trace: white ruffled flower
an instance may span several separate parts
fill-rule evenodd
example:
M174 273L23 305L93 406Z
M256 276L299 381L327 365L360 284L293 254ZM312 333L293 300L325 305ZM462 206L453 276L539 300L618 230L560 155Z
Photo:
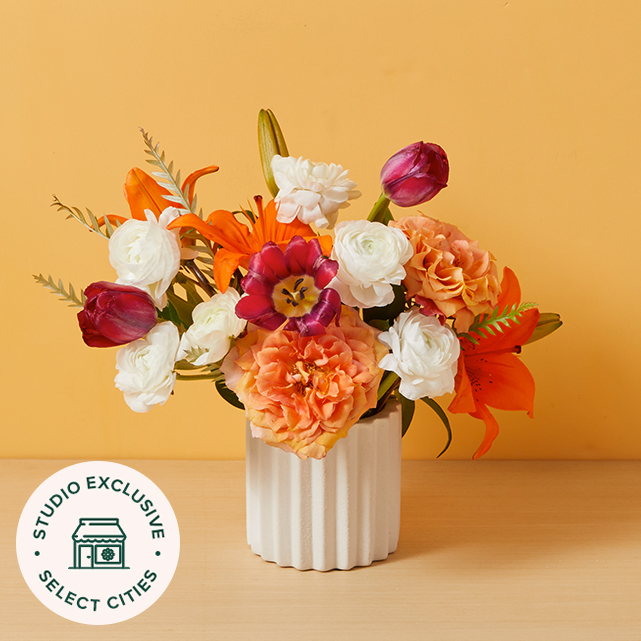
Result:
M319 228L333 228L337 218L339 209L348 206L347 200L361 196L360 192L354 190L357 184L347 178L348 171L343 169L341 165L318 163L305 159L275 155L271 162L274 179L279 190L275 200L278 206L277 220L282 223L289 223L297 218L305 224L314 224Z
M389 331L380 334L377 339L393 351L380 361L379 366L383 369L395 372L401 379L399 391L406 399L415 400L426 397L434 398L453 391L460 349L458 338L452 329L446 325L442 326L436 317L428 317L421 314L418 308L414 308L398 317Z
M388 227L381 223L361 220L340 223L336 228L336 234L331 257L339 263L339 270L329 287L337 290L344 304L363 308L380 307L392 303L394 299L393 285L399 285L406 275L403 265L409 261L413 254L413 249L406 235L399 229Z
M165 293L179 269L181 253L178 230L167 230L167 225L182 213L176 208L171 206L163 211L158 220L150 210L145 210L146 221L134 219L128 220L115 230L109 241L109 260L119 276L116 283L138 287L150 294L158 308L163 309L167 303Z
M209 300L197 305L192 312L193 323L182 336L177 360L185 359L197 366L201 366L219 361L226 355L231 346L231 339L236 337L245 329L246 321L237 317L235 313L235 307L240 299L239 293L231 287L225 292L216 294Z
M116 367L119 371L115 378L116 387L123 392L126 403L133 411L141 413L148 412L156 405L165 403L172 391L176 380L174 366L180 341L179 332L172 322L164 322L157 325L143 338L130 343L118 351Z

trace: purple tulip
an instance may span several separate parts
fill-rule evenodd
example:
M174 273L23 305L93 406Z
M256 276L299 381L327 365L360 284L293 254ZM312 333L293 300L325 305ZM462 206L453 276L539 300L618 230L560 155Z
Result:
M438 144L418 142L404 148L391 157L382 168L380 177L384 195L395 204L401 207L412 207L431 200L442 188L446 187L449 174L449 165L446 153Z
M294 236L284 252L273 241L268 241L260 251L251 256L247 275L242 280L242 287L246 294L237 304L235 310L237 316L268 330L276 330L286 323L284 330L297 331L303 336L324 335L326 326L334 319L340 316L341 303L339 294L333 289L326 287L338 272L338 263L324 256L317 238L306 242L301 236Z
M157 324L157 314L154 302L150 295L138 288L101 281L89 285L85 290L86 301L83 309L77 315L84 342L91 347L110 347L126 344L144 336Z

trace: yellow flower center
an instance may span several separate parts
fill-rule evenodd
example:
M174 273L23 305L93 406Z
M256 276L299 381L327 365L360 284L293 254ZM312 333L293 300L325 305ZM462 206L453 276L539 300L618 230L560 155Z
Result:
M311 310L318 300L320 292L314 283L314 277L307 275L291 275L276 284L272 296L275 310L283 314L287 317L299 317L311 311Z

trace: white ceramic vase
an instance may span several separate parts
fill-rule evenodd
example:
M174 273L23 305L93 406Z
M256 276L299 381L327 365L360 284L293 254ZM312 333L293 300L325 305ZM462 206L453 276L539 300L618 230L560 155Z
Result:
M397 548L400 525L401 417L400 404L390 401L381 413L360 421L349 430L347 437L340 439L322 460L301 460L293 454L268 445L252 436L249 421L246 430L246 485L247 535L252 551L266 560L301 570L313 569L323 571L369 565L374 561L384 559Z

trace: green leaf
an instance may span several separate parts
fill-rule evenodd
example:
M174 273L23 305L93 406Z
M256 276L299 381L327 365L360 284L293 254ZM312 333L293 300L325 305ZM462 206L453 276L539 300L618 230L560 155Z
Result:
M33 276L36 281L48 289L54 294L59 296L64 300L70 303L70 306L84 308L84 304L86 297L82 289L80 296L77 295L75 289L71 283L69 283L69 291L66 290L60 278L56 284L50 274L47 279L41 274Z
M558 313L542 313L536 326L532 334L525 344L529 344L545 337L552 333L561 327L563 323Z
M478 337L482 338L490 336L496 336L497 333L502 333L511 326L511 323L520 324L520 316L529 309L536 307L535 303L526 302L519 305L515 304L508 306L500 312L498 306L489 314L484 314L477 316L467 332L459 334L459 337L464 337L474 344L478 344Z
M444 411L437 402L433 399L424 396L421 400L431 407L443 423L447 431L448 439L445 448L438 454L437 459L446 452L450 445L452 440L452 433L450 424L447 416Z
M390 321L382 319L372 319L368 321L369 325L381 331L388 331L390 326Z
M159 172L152 172L152 174L157 180L158 184L164 187L174 195L164 197L169 201L174 202L178 205L178 209L183 209L187 212L195 213L195 208L189 203L187 198L180 186L181 177L179 170L174 176L173 169L173 162L166 164L164 151L159 149L159 142L154 145L153 138L140 128L146 148L144 151L154 159L147 159L148 163L159 168Z
M90 222L88 222L86 217L79 208L65 205L54 195L52 206L56 207L58 211L64 211L68 213L67 219L73 218L89 230L106 239L110 238L113 232L113 228L111 224L109 224L105 216L105 232L101 229L96 218L90 210L86 209Z
M258 138L261 163L263 172L267 185L272 196L276 196L279 191L274 179L271 165L271 161L274 155L279 155L285 157L289 156L287 146L281 129L275 116L271 110L260 109L258 123Z
M370 322L377 319L382 320L392 321L404 311L406 303L405 293L406 291L402 285L392 285L394 292L394 301L387 306L379 307L374 307L363 310L363 319L369 324L373 324Z
M183 324L177 311L172 302L168 300L167 304L163 310L158 311L158 317L163 320L171 322L178 326L182 326Z
M406 398L401 394L397 390L396 397L401 404L402 414L402 437L406 434L409 428L414 415L415 409L415 401L412 401Z
M179 272L176 276L176 281L185 289L187 296L187 302L194 307L203 302L203 299L200 295L196 289L194 282L188 278L183 274Z
M168 304L172 304L181 325L187 328L190 326L192 319L192 311L195 306L186 301L174 293L173 289L167 289Z
M223 380L217 380L215 384L217 389L217 390L223 399L233 406L243 410L246 409L242 403L234 392L228 388Z
M390 200L382 193L377 202L376 202L368 216L367 220L371 222L379 222L386 225L391 221L394 220L389 208Z

